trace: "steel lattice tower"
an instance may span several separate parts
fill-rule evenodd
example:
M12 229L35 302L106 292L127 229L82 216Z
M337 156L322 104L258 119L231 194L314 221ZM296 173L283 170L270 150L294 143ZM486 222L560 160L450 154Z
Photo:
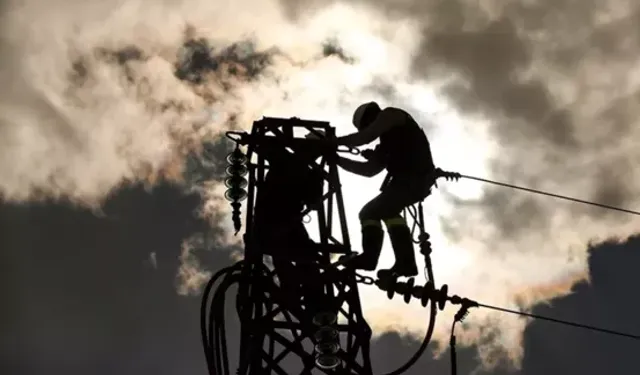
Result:
M229 158L227 199L233 201L235 224L239 228L240 202L245 196L242 189L248 182L244 242L245 248L244 259L228 270L227 284L236 282L238 286L236 306L241 326L240 361L237 373L241 375L284 375L317 373L371 375L372 371L369 357L371 330L362 313L357 283L362 280L354 271L342 269L336 257L352 253L338 171L336 150L327 149L323 142L293 136L297 132L335 137L335 129L324 122L277 118L264 118L253 123L251 134L228 132L229 138L246 147L246 155L237 150ZM214 342L214 329L223 329L213 321L217 315L212 313L207 332L203 333L206 351L212 351L224 343ZM210 372L227 373L226 355L207 353ZM309 238L302 219L315 210L319 239L316 243ZM291 364L291 357L297 360L299 368L285 370L284 362Z

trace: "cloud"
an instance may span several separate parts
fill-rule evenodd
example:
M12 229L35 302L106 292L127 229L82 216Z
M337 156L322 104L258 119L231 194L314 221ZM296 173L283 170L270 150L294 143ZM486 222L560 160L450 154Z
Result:
M89 204L98 203L113 189L124 183L139 180L153 180L159 177L179 180L185 155L195 149L202 140L214 137L223 129L233 127L238 114L232 103L234 89L251 80L263 70L270 52L256 52L249 41L225 45L218 50L184 34L190 29L185 26L179 43L172 45L159 40L140 43L134 38L124 38L114 41L89 37L96 26L90 19L76 26L77 30L65 30L56 25L42 24L43 28L62 35L38 55L30 50L36 42L12 39L8 61L14 66L3 69L4 79L17 91L5 92L0 103L6 109L1 122L3 163L0 167L3 182L0 191L9 200L33 199L40 197L63 197ZM216 84L203 86L198 79L203 74ZM208 60L198 61L198 46L205 50ZM190 54L188 62L179 52ZM77 39L70 35L71 31L79 33ZM188 69L193 77L183 76ZM206 116L211 112L215 113L215 119Z
M4 59L1 79L6 88L0 102L3 109L0 122L2 160L0 194L7 200L39 199L44 197L65 198L84 204L98 204L112 189L130 181L163 179L180 180L184 156L197 149L202 140L214 140L222 131L242 125L246 127L274 102L294 93L285 85L290 76L328 60L348 64L353 62L336 40L327 35L311 43L309 47L278 45L281 35L256 38L252 17L238 19L239 30L231 30L222 13L237 11L232 7L204 6L199 2L153 2L143 1L88 3L81 5L71 2L42 4L35 0L19 5L13 3L4 14L2 47ZM217 21L224 27L210 29L208 25ZM267 12L271 20L278 21L277 13ZM59 12L73 6L73 14ZM264 7L266 3L257 1L256 7ZM41 17L49 11L52 17Z
M374 99L406 108L422 121L432 141L436 162L444 168L615 205L634 207L638 177L631 167L640 156L635 125L638 111L637 36L630 31L638 17L632 2L586 2L577 5L569 1L491 2L453 1L250 1L239 4L198 1L90 1L7 2L2 18L0 81L5 89L0 94L0 197L13 201L57 198L96 207L117 188L140 180L150 184L166 179L200 191L206 199L200 213L214 223L227 209L220 196L220 160L228 149L220 143L220 134L230 128L246 128L261 115L298 116L348 124L351 109L361 101ZM434 219L428 229L434 237L436 273L456 293L515 308L527 309L539 302L569 293L572 284L587 276L587 244L610 238L624 239L636 230L638 223L627 216L462 180L455 185L445 184L426 203ZM516 361L522 356L521 337L526 323L504 319L493 313L478 312L470 316L465 343L476 344L487 363L496 351ZM421 336L423 310L385 301L379 292L365 292L374 302L370 307L372 322L381 330L394 328L385 322L389 316L405 316L406 329ZM350 210L363 203L376 189L344 176ZM201 280L192 250L203 244L196 237L184 245L184 280ZM438 331L438 338L447 338L446 323Z
M6 373L37 374L45 372L75 374L100 372L105 364L118 374L137 374L143 368L156 374L168 374L186 371L190 373L207 373L199 337L198 298L181 298L172 287L179 264L178 254L182 240L209 228L208 224L193 214L202 201L197 194L186 194L178 187L167 184L158 184L149 190L139 186L124 188L113 194L104 205L105 217L97 217L90 211L63 204L0 204L0 230L3 240L1 259L5 300L2 316L7 329L0 339L2 366ZM228 257L233 248L218 248L199 255L209 269L229 265ZM233 327L228 327L229 347L238 347ZM151 267L149 253L155 254L157 268ZM47 319L42 319L43 305L48 305ZM55 345L64 336L65 345ZM143 356L130 354L144 352Z
M637 274L633 268L639 258L638 246L640 242L636 236L621 244L605 242L596 248L590 249L589 267L592 281L578 285L572 295L557 300L547 306L536 308L535 313L543 315L575 320L580 323L632 334L640 333L640 326L635 318L640 310L640 306L635 301L625 298L637 283ZM604 371L611 373L623 373L625 367L633 361L632 351L636 350L635 345L626 338L541 321L537 321L527 328L525 353L523 365L527 373L539 373L560 374L566 372L567 366L572 366L577 373L599 373ZM546 366L541 363L541 357L549 358L550 362ZM598 356L590 356L586 353L598 353Z

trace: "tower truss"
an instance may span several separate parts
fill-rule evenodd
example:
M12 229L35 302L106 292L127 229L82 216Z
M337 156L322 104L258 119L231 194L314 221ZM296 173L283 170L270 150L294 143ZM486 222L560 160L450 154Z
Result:
M227 199L233 202L235 230L240 230L240 204L246 197L246 218L243 238L245 249L243 260L219 273L207 286L203 303L203 339L210 373L227 374L226 344L218 338L224 331L224 312L220 302L224 297L224 288L218 288L211 303L208 296L214 285L224 276L220 285L238 284L236 307L241 327L238 375L259 375L276 374L283 375L320 373L370 375L372 371L369 357L371 330L363 316L357 284L365 279L352 271L342 267L338 257L352 253L338 171L336 151L317 139L295 136L313 134L317 138L335 136L335 129L325 122L278 118L264 118L255 122L250 133L230 132L226 135L239 145L228 159ZM312 240L303 221L309 215L316 216L317 241ZM240 146L246 147L246 154L241 151Z

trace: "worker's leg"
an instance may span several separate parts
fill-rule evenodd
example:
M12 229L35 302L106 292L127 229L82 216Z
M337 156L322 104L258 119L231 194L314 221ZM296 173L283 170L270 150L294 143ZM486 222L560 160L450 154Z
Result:
M411 232L404 218L398 214L396 216L384 219L396 259L395 263L389 271L397 274L400 276L414 276L418 274L417 266Z
M384 237L384 232L382 226L381 208L384 208L385 199L382 193L365 205L359 215L361 224L362 246L363 252L349 262L350 266L359 269L372 271L376 269L382 248Z
M377 210L376 215L384 221L387 228L396 259L395 263L391 269L384 271L394 273L400 276L414 276L418 274L414 249L411 232L405 220L400 214L404 208L424 199L428 193L429 190L414 181L393 182L385 188L383 193L379 196L381 202L376 206Z
M407 195L400 192L390 189L384 191L364 206L360 212L359 216L362 230L362 241L363 253L354 259L349 263L356 268L366 270L375 270L381 253L384 237L384 232L382 228L382 221L388 218L397 218L404 207L406 203ZM411 267L411 261L412 257L407 257L407 252L412 253L412 248L407 251L406 239L403 235L405 234L400 225L392 225L393 229L389 232L394 250L396 245L404 248L400 250L401 257L397 260L398 265L397 268L404 273L410 273L412 269L415 268L415 258L413 261L413 268ZM413 246L408 232L409 238L409 246Z
M362 245L363 252L352 260L350 264L358 269L372 271L376 269L381 252L384 239L384 233L380 220L366 220L361 223Z

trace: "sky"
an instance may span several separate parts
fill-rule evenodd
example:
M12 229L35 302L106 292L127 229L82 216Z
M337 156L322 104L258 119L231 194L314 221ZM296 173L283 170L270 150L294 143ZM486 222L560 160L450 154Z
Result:
M81 338L82 332L104 337L108 326L95 327L101 315L143 344L162 346L149 325L146 332L126 329L142 319L143 303L161 303L174 309L158 321L184 315L208 272L224 265L240 249L229 234L230 220L217 183L193 184L195 177L202 173L202 141L218 142L212 159L220 160L227 150L217 139L227 129L248 129L252 121L264 115L292 116L331 121L342 135L350 132L350 113L360 101L371 100L407 109L421 122L433 145L434 159L442 168L631 208L638 207L633 164L639 157L635 134L638 40L631 28L638 15L631 1L521 1L517 2L427 1L366 2L282 1L209 2L195 1L41 1L3 2L1 23L0 74L0 190L9 261L12 265L8 285L15 285L17 325L12 326L26 341L12 350L40 350L42 360L33 366L71 365L70 357L46 348L65 331L60 325L41 323L45 341L40 349L33 347L35 312L29 294L65 301L48 313L87 327L72 338L78 342L99 341L77 366L119 366L139 356L131 350L99 354L100 344L113 351L120 339ZM559 305L571 310L598 293L589 247L632 249L625 241L638 230L633 217L469 182L446 183L426 201L428 229L434 238L436 277L455 292L484 302L517 309ZM528 346L546 342L549 330L518 319L480 310L471 315L459 338L468 347L471 366L503 363L526 372L532 365ZM380 336L380 346L393 341L385 332L407 333L404 343L422 334L424 309L389 300L377 291L362 290L368 320ZM377 184L342 173L354 244L358 242L357 210L376 193ZM210 61L200 71L183 59L185 42L203 37L212 48ZM89 286L99 289L112 313L87 306ZM436 333L436 343L446 343L452 310L444 313ZM164 217L182 206L190 224ZM131 278L117 288L108 281L130 271ZM194 328L184 327L164 334L187 337ZM179 192L190 192L191 203L178 206ZM112 262L111 276L97 277L105 262ZM123 297L122 290L137 290L143 299ZM172 344L143 352L167 354ZM40 290L35 283L44 281L51 291ZM392 261L387 247L382 264ZM42 254L39 241L51 243ZM16 366L28 365L12 354Z
M104 374L141 375L207 374L199 336L199 299L180 296L175 291L175 275L180 265L178 257L181 242L209 225L193 213L202 202L197 195L185 195L179 188L163 184L150 191L140 186L121 190L110 198L104 209L106 216L97 218L90 210L73 208L66 204L4 204L0 206L0 263L3 267L1 289L4 301L0 315L3 323L0 338L0 369L2 373L31 375L50 374ZM458 348L458 374L536 375L540 374L561 375L576 373L589 375L633 373L637 367L637 342L539 321L528 326L523 337L524 355L520 371L501 368L494 371L472 372L480 365L473 349ZM536 313L639 334L640 325L637 319L640 306L634 297L639 278L635 269L639 260L640 239L635 238L624 244L606 244L593 249L590 261L592 284L580 284L572 295L556 299L550 305L533 308ZM375 374L384 373L397 367L413 353L419 344L405 336L389 333L372 342L372 355ZM426 354L408 374L449 374L449 355L445 353L437 360ZM229 255L236 249L220 247L216 250L198 254L209 264L230 265ZM230 307L227 321L231 364L233 370L238 326ZM150 252L155 252L157 269L148 262Z

